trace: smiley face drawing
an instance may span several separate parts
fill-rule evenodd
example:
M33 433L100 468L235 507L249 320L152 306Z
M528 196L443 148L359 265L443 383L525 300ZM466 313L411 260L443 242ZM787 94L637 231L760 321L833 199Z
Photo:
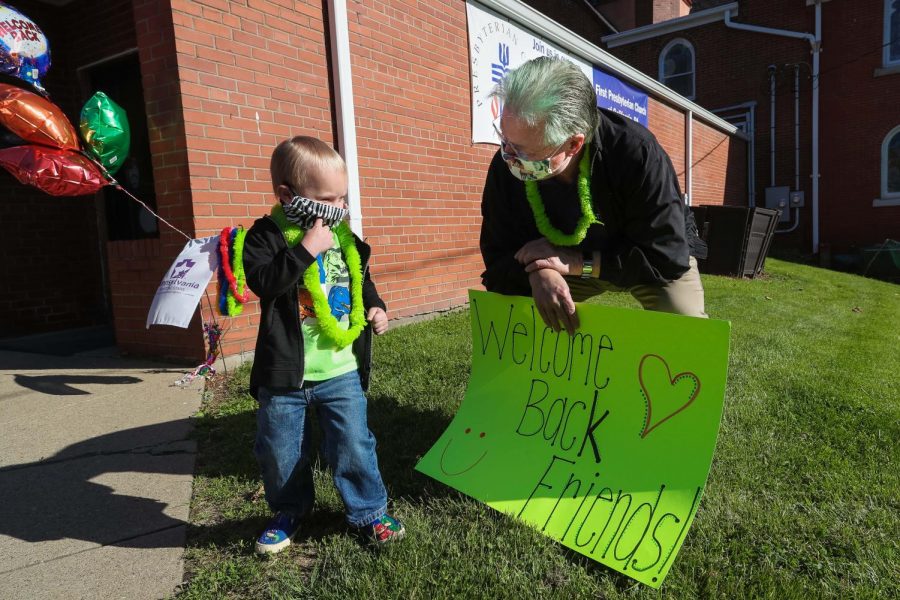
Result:
M451 471L444 465L449 447L454 440L452 437L447 443L441 455L440 464L440 468L443 473L448 476L457 476L465 473L469 471L479 464L479 463L486 455L488 451L485 451L473 462L463 469ZM467 427L463 433L467 436L472 433L472 429ZM477 435L479 440L485 437L485 431Z

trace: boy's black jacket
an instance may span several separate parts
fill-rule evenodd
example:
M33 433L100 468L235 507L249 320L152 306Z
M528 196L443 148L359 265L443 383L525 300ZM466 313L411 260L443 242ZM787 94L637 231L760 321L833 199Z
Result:
M290 249L277 223L267 216L257 220L246 235L243 253L244 269L248 286L261 300L261 310L258 334L250 381L250 393L256 399L260 387L298 389L303 385L304 347L300 325L298 292L303 273L316 260L300 243ZM371 248L354 235L364 274L362 290L365 311L374 306L387 309L376 289L368 271ZM367 325L353 344L353 350L358 362L360 378L364 389L368 388L371 359L372 328Z

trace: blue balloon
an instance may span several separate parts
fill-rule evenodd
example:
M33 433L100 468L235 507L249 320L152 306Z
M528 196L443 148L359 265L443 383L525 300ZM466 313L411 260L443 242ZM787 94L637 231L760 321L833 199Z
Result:
M0 72L17 77L43 91L40 81L49 69L51 63L49 43L46 37L37 25L22 13L7 4L0 2Z

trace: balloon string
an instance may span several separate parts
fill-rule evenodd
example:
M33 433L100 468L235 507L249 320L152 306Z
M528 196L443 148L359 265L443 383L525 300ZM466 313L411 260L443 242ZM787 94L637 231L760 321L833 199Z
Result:
M126 189L113 178L109 177L110 181L116 188L141 205L149 212L172 229L185 237L188 241L192 241L191 237L164 219L151 209L142 201L136 197ZM213 325L218 328L218 322L215 315L215 310L210 299L208 288L205 295ZM221 340L227 330L220 333L215 342L211 346L215 345L216 355L224 357ZM228 373L227 366L225 366L225 373Z
M117 190L121 191L133 200L141 205L149 212L158 219L175 231L179 233L189 241L192 241L192 238L182 231L167 221L151 209L142 201L136 197L115 180L113 178L112 182Z

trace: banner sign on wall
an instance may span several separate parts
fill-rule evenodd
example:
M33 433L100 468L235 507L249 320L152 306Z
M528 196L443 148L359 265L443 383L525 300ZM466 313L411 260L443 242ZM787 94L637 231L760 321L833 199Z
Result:
M466 4L467 11L470 65L472 81L472 127L474 143L500 143L491 123L501 115L502 107L498 99L488 97L498 82L502 80L508 71L534 58L541 56L558 56L569 60L579 66L590 80L593 76L593 69L588 63L570 55L557 46L538 37L498 14L468 0Z
M218 269L219 259L217 250L220 236L189 240L166 273L158 288L149 311L146 324L147 329L152 325L170 325L183 328L187 328L199 302L213 274Z
M502 106L497 98L489 98L489 94L511 69L539 56L555 56L564 58L579 66L589 80L593 81L598 94L598 106L611 109L627 116L646 126L648 101L647 95L587 63L502 16L472 1L466 0L470 64L472 83L472 120L473 143L500 143L492 124L501 114Z
M593 81L599 106L625 116L648 128L648 95L625 83L600 69L593 67Z
M574 336L545 327L531 298L470 291L473 357L467 393L451 424L415 468L420 471L531 526L573 550L657 589L671 568L696 513L711 464L724 402L730 327L728 322L596 305L577 305L581 326Z

